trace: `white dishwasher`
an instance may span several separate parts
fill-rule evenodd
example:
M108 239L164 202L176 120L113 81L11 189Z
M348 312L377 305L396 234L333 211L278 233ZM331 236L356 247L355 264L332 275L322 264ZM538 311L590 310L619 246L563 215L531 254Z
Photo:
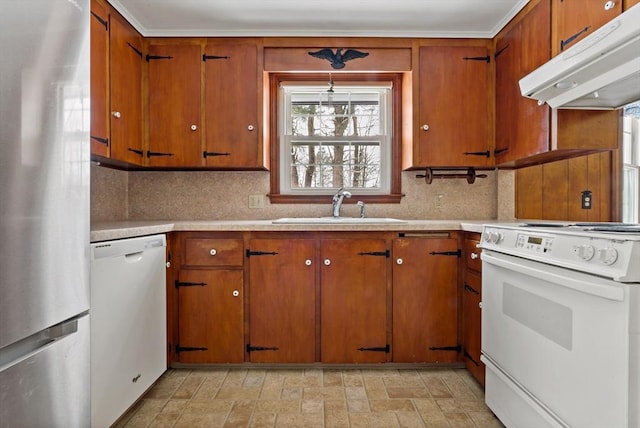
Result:
M91 244L91 411L92 428L109 427L155 382L166 369L166 235L149 236L112 241L99 242Z

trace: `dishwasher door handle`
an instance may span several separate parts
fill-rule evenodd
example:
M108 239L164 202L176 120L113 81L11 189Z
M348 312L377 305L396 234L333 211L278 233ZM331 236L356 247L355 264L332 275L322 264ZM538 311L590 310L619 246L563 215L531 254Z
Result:
M125 260L129 263L134 263L138 262L142 260L144 251L139 251L137 252L129 253L124 256Z

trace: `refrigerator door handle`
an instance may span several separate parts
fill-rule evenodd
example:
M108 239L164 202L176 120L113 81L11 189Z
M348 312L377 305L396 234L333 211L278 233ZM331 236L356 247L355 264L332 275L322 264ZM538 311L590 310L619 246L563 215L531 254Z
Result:
M87 311L75 317L52 326L0 349L0 372L19 363L29 357L39 352L44 348L55 342L78 332L78 319L89 314Z

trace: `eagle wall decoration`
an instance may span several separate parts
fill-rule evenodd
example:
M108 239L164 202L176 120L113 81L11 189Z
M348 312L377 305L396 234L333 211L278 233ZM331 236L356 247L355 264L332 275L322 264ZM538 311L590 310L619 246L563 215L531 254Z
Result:
M348 61L359 58L363 58L369 55L369 53L357 51L358 50L348 49L342 54L343 48L337 48L335 53L329 48L325 48L315 52L307 52L312 56L322 59L327 59L330 63L332 68L337 69L341 69L345 67L345 63Z

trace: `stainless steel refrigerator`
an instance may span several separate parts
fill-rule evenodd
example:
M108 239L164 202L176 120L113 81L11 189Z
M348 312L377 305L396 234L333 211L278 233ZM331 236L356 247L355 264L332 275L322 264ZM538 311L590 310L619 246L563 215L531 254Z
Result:
M0 427L86 427L90 425L89 257L89 0L0 0Z

